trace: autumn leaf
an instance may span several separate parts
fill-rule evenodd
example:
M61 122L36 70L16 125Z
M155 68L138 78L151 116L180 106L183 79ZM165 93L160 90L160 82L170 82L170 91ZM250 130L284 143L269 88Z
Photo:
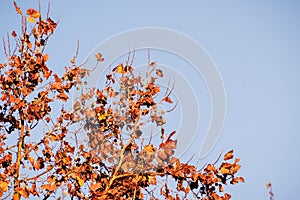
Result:
M233 158L233 150L231 150L224 155L224 160L226 160L224 161L229 160Z
M90 186L90 190L93 191L93 192L102 187L102 184L100 183L91 183Z
M150 145L146 145L144 148L145 153L146 152L148 156L151 156L155 154L156 150L155 146L154 148L152 144L148 144Z
M2 194L8 190L8 183L5 181L0 181L0 197L1 195Z
M47 62L49 58L49 54L45 54L44 56L43 54L43 61L46 62Z
M85 185L84 184L84 180L79 177L77 177L78 184L81 186Z
M220 169L220 173L223 174L230 174L230 169L224 166L223 165Z
M156 75L159 77L163 77L163 71L160 69L156 69Z
M35 19L33 17L29 16L28 15L27 21L31 23L35 23Z
M150 63L149 66L154 67L158 64L156 63L158 62L154 61Z
M41 189L45 190L54 191L56 190L56 184L45 184L41 186Z
M56 98L65 102L70 98L64 93L61 93L57 95Z
M51 141L58 141L58 137L56 135L52 134L51 134L49 138L50 138Z
M173 101L169 98L171 97L166 97L165 96L164 101L168 103L173 103Z
M31 8L27 10L26 14L33 18L39 18L41 16L40 12L34 9Z
M48 64L49 54L44 53L49 40L57 25L48 15L44 18L40 12L41 8L37 10L30 7L22 17L20 33L11 32L13 40L6 42L7 62L0 64L0 119L3 130L0 134L0 166L3 170L0 176L0 198L13 198L17 200L28 198L36 198L40 199L57 198L57 188L62 189L63 195L71 199L154 199L153 195L146 191L152 191L160 199L188 199L196 194L198 199L209 200L207 199L229 200L231 196L226 193L221 196L220 192L224 191L223 185L244 182L244 178L235 175L240 169L239 159L231 162L224 162L216 168L217 163L207 164L205 168L199 168L187 162L182 162L175 154L177 140L173 138L176 132L165 134L164 124L166 124L165 111L157 108L161 104L172 103L172 88L167 88L163 97L161 86L156 81L165 74L161 69L156 68L157 62L150 62L150 52L148 59L148 73L142 74L134 74L133 56L129 56L124 65L120 63L107 73L105 83L93 88L87 88L87 77L92 71L76 63L77 54L71 59L71 66L66 66L63 74L58 76ZM149 123L161 127L161 141L150 137L142 137L146 132ZM73 89L79 90L80 96L74 100L74 104L68 106L64 102L69 100L69 92ZM223 156L225 161L233 158L233 149ZM100 52L95 55L97 62L103 62L104 58ZM16 13L22 15L22 12L14 1ZM82 142L80 135L83 131L85 136ZM172 179L173 184L168 184L166 179ZM44 122L44 128L35 127ZM11 45L16 49L10 53ZM36 23L31 25L25 21Z
M19 188L15 190L19 193L19 194L25 198L28 198L29 196L29 194L27 188L26 187L24 188Z
M238 183L239 182L243 182L244 184L245 181L243 177L237 177L233 179Z
M17 35L15 31L11 31L13 32L11 33L13 37L17 37Z
M115 71L120 74L126 74L127 71L125 70L123 64L121 63L111 71L115 72Z
M156 183L156 177L154 176L148 176L148 179L150 180L148 180L150 184L155 185L156 185L157 181Z
M104 58L103 58L101 53L99 53L95 55L96 58L98 62L103 62L104 60Z
M22 15L22 11L20 9L17 5L15 1L14 2L14 6L17 13L18 14Z

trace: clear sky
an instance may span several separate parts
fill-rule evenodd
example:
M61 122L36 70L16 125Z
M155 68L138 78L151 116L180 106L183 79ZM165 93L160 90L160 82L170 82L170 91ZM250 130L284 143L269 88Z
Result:
M214 0L208 1L151 1L75 1L67 0L63 1L53 0L51 4L51 16L55 19L60 18L60 24L48 46L48 51L51 56L49 63L60 72L68 64L76 48L76 39L80 38L80 51L79 60L83 60L96 45L113 35L133 28L152 27L169 28L186 34L202 45L217 66L222 77L226 91L227 101L227 111L225 125L220 139L212 152L204 161L213 161L222 150L234 149L236 154L241 160L242 168L239 174L245 177L246 182L230 189L234 200L268 199L265 183L272 182L276 200L291 199L297 199L300 177L299 173L300 165L300 136L299 132L300 106L300 86L299 82L300 70L300 4L298 0L240 1L234 0L218 1ZM0 2L0 36L3 37L6 33L18 27L19 17L15 13L11 1L6 0ZM17 1L22 9L29 7L35 1L31 0ZM193 88L197 91L198 86L192 84ZM4 55L0 55L1 63ZM160 63L159 56L155 58ZM170 61L169 65L175 64Z

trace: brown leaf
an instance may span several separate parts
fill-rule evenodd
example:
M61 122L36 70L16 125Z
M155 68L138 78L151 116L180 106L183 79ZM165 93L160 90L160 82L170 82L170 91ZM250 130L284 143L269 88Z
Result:
M70 98L64 93L61 93L57 95L56 98L65 102Z
M11 31L13 32L11 33L13 37L17 37L17 35L15 31Z
M95 55L96 58L98 62L103 62L104 60L104 58L103 58L101 53L99 53Z
M14 6L17 13L18 14L22 15L22 11L20 9L17 5L15 1L14 4Z
M159 77L163 77L163 71L160 69L156 69L156 75Z

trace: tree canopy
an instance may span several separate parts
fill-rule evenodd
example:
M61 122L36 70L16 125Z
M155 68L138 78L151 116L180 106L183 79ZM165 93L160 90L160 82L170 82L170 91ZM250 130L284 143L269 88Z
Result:
M65 67L65 73L60 76L55 72L55 68L48 66L47 61L53 58L45 52L49 39L54 33L58 23L49 16L49 10L44 16L39 9L30 8L23 12L14 1L14 6L17 14L21 16L21 32L12 31L4 41L4 48L6 61L0 65L0 186L0 195L2 199L14 199L29 198L50 199L62 197L74 199L201 199L227 200L231 198L230 194L225 192L224 187L229 184L233 185L244 181L243 177L235 176L240 169L239 158L234 159L233 149L226 153L218 162L207 164L200 169L194 165L182 162L174 154L177 143L174 130L168 132L164 127L167 122L163 115L167 112L172 112L176 105L171 98L172 88L171 84L164 92L155 80L163 77L165 72L158 68L155 61L148 60L146 72L143 76L135 73L133 63L134 53L129 54L128 59L109 70L105 77L106 81L102 86L93 88L86 88L86 79L98 63L103 62L106 56L99 53L95 55L97 64L88 69L77 63L78 48L69 65ZM155 140L151 137L143 137L143 127L150 123L160 128L160 140ZM157 107L163 104L175 104L171 110L161 110ZM84 132L87 136L87 140L84 144L78 138L78 132ZM80 96L73 101L71 99L74 91L80 91Z

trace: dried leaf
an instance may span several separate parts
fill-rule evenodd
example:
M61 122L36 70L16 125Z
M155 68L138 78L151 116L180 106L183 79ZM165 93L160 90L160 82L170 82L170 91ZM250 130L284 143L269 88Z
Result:
M165 96L164 101L168 103L173 103L173 101L169 98L171 97L166 97Z
M33 18L39 18L41 16L40 12L34 9L31 8L27 10L26 14Z
M104 58L103 58L101 53L99 53L95 55L96 58L98 62L103 62L104 60Z
M163 71L160 69L156 69L156 75L159 77L163 77Z
M17 35L15 31L11 31L13 32L11 33L13 37L17 37Z
M18 14L22 15L22 11L20 9L17 5L15 1L14 4L14 6L17 13Z
M64 93L61 93L57 95L56 98L65 102L70 98Z
M233 158L233 150L231 150L224 155L224 160L226 160L224 161L229 160Z
M90 186L90 190L93 191L93 192L102 187L102 184L100 183L91 183Z

